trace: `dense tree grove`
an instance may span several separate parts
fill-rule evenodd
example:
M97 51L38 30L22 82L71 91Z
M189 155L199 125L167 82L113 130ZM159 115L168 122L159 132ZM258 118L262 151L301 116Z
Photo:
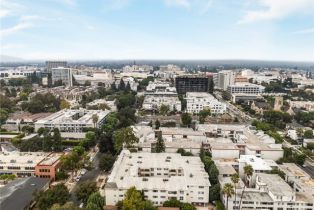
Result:
M98 189L96 183L97 182L90 181L86 181L80 184L79 185L75 192L76 197L85 204L86 204L91 194L92 195L95 191L96 193Z
M67 202L70 196L69 192L67 188L64 184L59 184L45 191L41 191L35 194L35 197L36 205L39 209L44 210L49 210L52 205L57 204L63 205Z
M54 95L50 93L42 94L38 93L38 94L31 98L29 102L24 102L22 105L22 109L26 111L28 111L32 113L49 112L55 112L60 110L61 101L60 99L55 97Z
M305 154L301 154L296 152L291 149L293 148L283 148L284 150L284 154L283 158L280 159L276 162L281 163L285 162L290 163L295 163L299 165L303 165L305 161L306 156Z
M107 172L110 171L110 170L112 167L115 161L116 157L114 156L110 153L103 153L105 154L101 154L99 161L99 167L102 171L103 170Z
M209 176L209 180L211 184L211 186L209 190L209 200L212 201L220 200L220 185L218 179L219 172L214 162L211 158L210 154L204 151L203 148L201 148L200 157L204 165L205 170L208 174Z
M265 111L263 115L263 117L264 121L271 124L280 129L284 129L286 127L286 123L291 123L292 119L292 116L287 113L284 112L271 110L272 111Z
M120 209L123 210L156 210L157 208L153 206L152 202L144 199L143 194L134 187L133 187L129 189L128 189L125 195L125 196L124 200L120 203Z
M173 199L168 200L163 203L163 207L176 207L181 209L179 210L196 210L196 206L195 208L192 204L180 202L179 200L175 199L171 198Z

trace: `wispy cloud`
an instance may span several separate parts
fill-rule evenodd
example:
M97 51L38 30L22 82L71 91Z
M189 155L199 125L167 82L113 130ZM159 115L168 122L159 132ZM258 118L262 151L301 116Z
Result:
M29 28L33 26L32 23L26 22L20 22L13 26L8 28L2 29L1 28L0 32L2 36L7 36L15 33L21 30Z
M314 33L314 28L307 28L309 29L305 29L293 32L296 34L305 34Z
M312 0L259 0L258 2L257 0L259 6L260 6L264 9L256 10L251 10L247 11L243 18L238 21L239 24L250 23L257 21L270 20L279 19L295 13L303 13L306 11L313 11L314 9L314 1Z
M18 11L22 9L22 5L11 0L12 1L8 0L1 0L0 7L0 18L8 17L9 16L15 15L19 12Z
M0 34L3 36L7 36L15 33L22 30L33 27L34 25L34 21L40 18L38 17L40 16L32 15L25 15L20 17L17 24L13 26L7 28L3 28L0 30Z

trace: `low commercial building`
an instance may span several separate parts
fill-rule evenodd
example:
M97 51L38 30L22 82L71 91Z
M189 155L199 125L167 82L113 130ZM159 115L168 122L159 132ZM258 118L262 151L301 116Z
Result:
M263 98L262 96L258 94L254 94L240 93L235 93L231 95L231 99L233 103L241 102L248 103L252 101L264 99Z
M51 180L55 180L56 178L56 173L58 172L60 165L60 158L62 154L60 153L51 153L38 163L35 167L35 174L37 177L44 178L48 178Z
M99 110L90 110L82 109L72 110L64 109L40 120L35 123L35 129L37 132L40 127L51 129L58 128L60 132L81 133L84 128L92 128L94 127L99 128L105 121L106 117L110 111L106 110L105 111ZM93 116L97 116L97 122L93 122Z
M43 178L48 178L54 180L59 164L59 158L61 157L61 153L55 153L33 152L18 152L15 151L11 152L4 152L0 153L0 174L13 174L18 177L22 177L37 176ZM49 172L45 176L41 176L48 171L49 168ZM46 169L46 171L41 171L41 169Z
M264 92L265 88L265 87L260 85L249 83L237 83L228 86L227 91L231 94L237 93L254 94L260 94Z
M222 114L226 112L226 104L220 102L216 99L210 94L209 93L193 92L187 92L186 94L187 108L187 112L190 113L194 113L196 114L205 109L210 109L211 113L214 114Z
M20 112L16 112L11 115L6 121L6 122L2 127L10 131L17 131L25 126L34 126L34 123L41 119L42 119L51 115L53 113L38 113L34 114L27 112L22 111Z
M131 153L127 150L123 150L116 161L112 171L105 186L106 202L107 205L114 205L119 201L123 200L126 192L130 188L134 186L144 194L144 198L151 200L154 205L161 205L167 200L174 198L182 202L186 202L201 205L206 205L209 201L209 190L210 184L208 179L208 175L205 170L202 162L199 157L182 156L177 153L147 153L143 152L139 153Z

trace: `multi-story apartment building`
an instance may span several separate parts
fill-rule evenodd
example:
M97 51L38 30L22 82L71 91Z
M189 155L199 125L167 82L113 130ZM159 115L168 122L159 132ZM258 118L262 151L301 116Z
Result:
M67 62L65 61L46 61L46 69L48 73L50 73L52 68L65 67L63 68L67 67Z
M170 111L181 111L181 102L178 97L175 87L171 87L169 83L159 82L150 82L146 89L144 101L142 107L146 110L159 110L162 104L168 106Z
M233 85L235 82L236 72L231 70L221 70L223 71L219 71L217 75L215 75L216 86L220 89L224 90L228 90L227 89L229 85Z
M239 93L252 94L260 94L264 92L265 88L265 87L260 85L249 83L235 83L237 84L230 85L228 86L227 91L231 94Z
M123 150L116 161L112 171L105 186L106 205L114 205L119 201L123 200L126 192L130 188L134 186L143 193L145 198L151 200L154 205L161 205L167 200L174 198L180 201L194 204L203 205L208 204L209 198L209 190L210 184L208 178L208 174L205 172L203 164L199 157L183 156L177 153L148 153L144 152L138 153L131 153L127 150Z
M199 113L201 110L206 109L210 109L212 114L223 114L226 110L226 104L220 102L211 95L212 94L207 93L191 92L187 92L186 94L187 108L187 112L190 113Z
M183 76L179 76L175 78L175 83L178 94L184 94L187 92L208 92L209 86L209 81L208 77L197 75L187 75Z
M73 84L73 82L72 69L68 68L60 67L56 68L53 68L49 71L51 71L52 84L54 84L59 81L61 81L63 85L70 86L70 88Z
M227 210L240 209L261 209L284 210L291 210L295 209L302 210L313 210L314 202L314 198L313 193L307 190L302 192L303 191L296 191L287 183L280 177L276 174L271 174L257 173L256 177L256 181L254 183L254 187L250 188L243 188L237 189L236 198L234 195L228 199L228 205L226 203L227 201L226 196L222 195L222 200L227 207ZM312 188L313 190L314 183L312 180Z
M84 127L85 128L92 128L94 127L99 128L104 122L107 115L110 111L106 110L105 111L99 110L90 110L82 109L72 110L64 109L38 121L35 124L35 129L36 131L40 128L42 127L50 129L57 128L62 132L66 132L77 133L83 132ZM97 122L93 122L93 116L97 116Z

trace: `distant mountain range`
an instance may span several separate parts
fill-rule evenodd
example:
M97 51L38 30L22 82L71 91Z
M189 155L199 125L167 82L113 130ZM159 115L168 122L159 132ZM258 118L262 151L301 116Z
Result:
M247 68L257 69L263 67L267 68L272 67L294 68L295 69L314 70L314 62L291 61L259 60L232 59L210 60L212 59L204 60L154 60L144 59L128 60L124 59L108 60L77 60L73 59L67 61L71 65L78 65L83 64L95 66L102 66L108 68L120 68L126 65L132 65L134 64L141 65L145 64L155 66L170 64L175 64L188 69L198 69L205 66L212 67L223 67L224 69ZM30 64L35 65L44 66L45 60L40 59L34 60L29 60L13 56L4 55L0 55L0 66L4 67L27 64L28 65Z
M11 56L4 55L0 55L0 62L20 62L24 61L22 58Z

